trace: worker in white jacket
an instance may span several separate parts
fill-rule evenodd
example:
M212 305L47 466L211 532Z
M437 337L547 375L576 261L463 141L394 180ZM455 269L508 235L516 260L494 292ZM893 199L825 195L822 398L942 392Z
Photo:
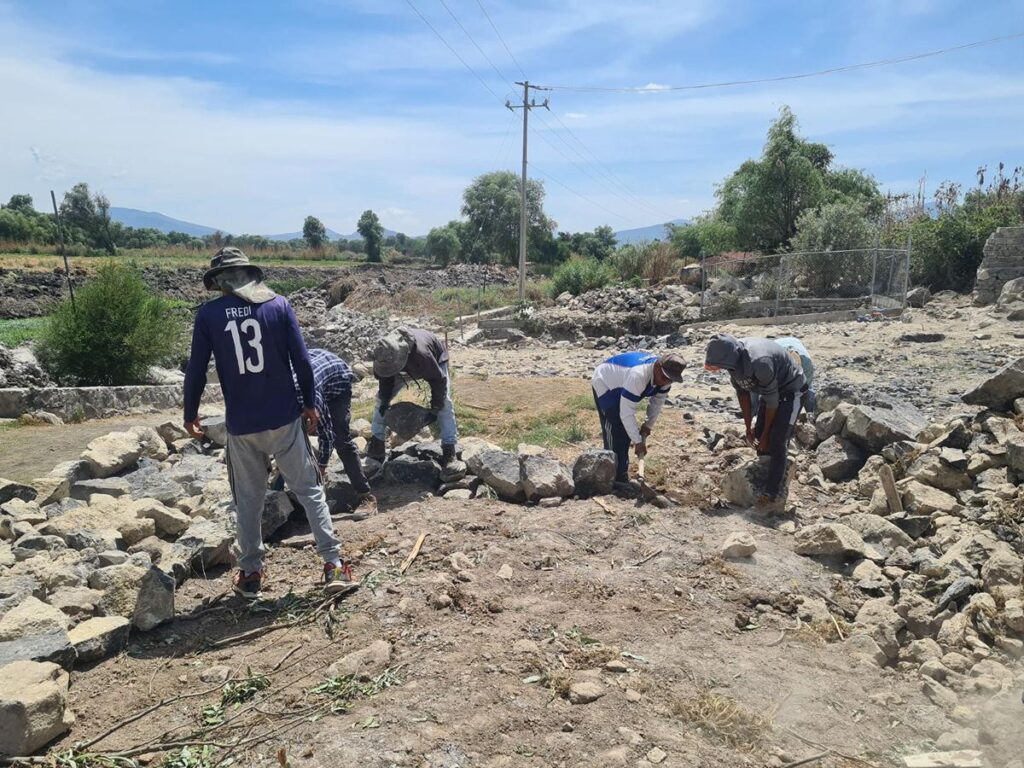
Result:
M625 483L628 479L629 448L632 444L638 459L646 455L646 441L663 407L672 382L681 382L685 363L678 355L670 353L660 357L646 352L638 351L619 354L598 365L592 379L593 393L601 424L604 447L616 454L617 465L616 480ZM637 418L637 406L644 397L650 397L645 424L640 425Z

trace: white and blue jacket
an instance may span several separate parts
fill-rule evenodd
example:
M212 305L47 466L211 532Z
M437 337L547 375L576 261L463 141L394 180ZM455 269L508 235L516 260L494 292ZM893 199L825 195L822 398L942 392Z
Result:
M664 405L670 386L656 387L653 381L653 368L659 357L650 353L638 351L624 353L614 356L597 366L592 379L592 384L599 407L604 412L617 412L630 439L635 444L643 441L636 415L637 405L643 397L651 397L647 412L647 425L652 428Z

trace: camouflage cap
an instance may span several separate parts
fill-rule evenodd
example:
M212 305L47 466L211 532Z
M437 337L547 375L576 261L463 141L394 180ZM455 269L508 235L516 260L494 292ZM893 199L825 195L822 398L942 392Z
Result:
M212 256L209 269L203 275L203 282L206 290L217 290L218 287L214 279L218 274L228 269L237 267L243 268L252 274L252 281L263 282L264 276L262 269L255 265L251 264L247 256L238 248L231 246L222 248Z
M405 366L409 356L411 347L409 338L402 328L398 328L379 340L373 351L373 374L379 378L387 378L397 375Z

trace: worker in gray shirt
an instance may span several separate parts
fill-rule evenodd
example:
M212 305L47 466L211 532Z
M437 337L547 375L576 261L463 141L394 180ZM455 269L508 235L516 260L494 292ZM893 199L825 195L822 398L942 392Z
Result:
M706 350L705 369L709 371L727 370L737 394L745 425L747 442L756 448L759 455L769 455L771 460L764 494L758 500L758 506L764 508L776 507L783 502L782 487L786 468L788 444L807 388L803 369L782 345L772 340L760 338L736 338L727 334L715 334ZM752 395L758 395L757 413L755 415Z

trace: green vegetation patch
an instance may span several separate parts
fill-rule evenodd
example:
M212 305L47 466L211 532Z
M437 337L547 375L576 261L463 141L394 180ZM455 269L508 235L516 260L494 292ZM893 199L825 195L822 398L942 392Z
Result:
M43 316L39 317L0 320L0 344L9 348L16 347L35 340L41 336L46 325L48 318Z

